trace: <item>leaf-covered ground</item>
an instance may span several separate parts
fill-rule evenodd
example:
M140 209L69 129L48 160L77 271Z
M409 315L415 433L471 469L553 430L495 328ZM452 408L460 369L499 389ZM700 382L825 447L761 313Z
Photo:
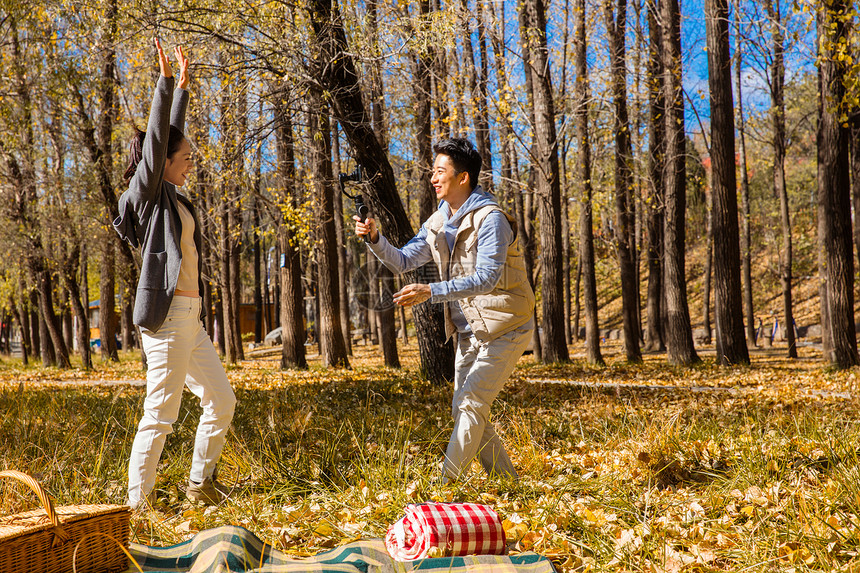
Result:
M511 551L534 550L553 558L561 571L860 571L860 481L857 468L860 407L855 393L857 371L828 371L810 349L798 362L784 359L780 350L754 352L752 367L718 368L709 360L693 368L668 367L663 356L648 356L641 366L626 365L615 347L608 347L609 366L593 369L582 362L546 367L525 356L494 407L494 420L522 476L516 483L487 479L476 465L469 479L452 487L432 485L450 432L450 387L437 387L418 380L415 344L403 347L404 370L385 369L369 347L356 346L352 370L329 370L315 364L307 371L279 371L277 353L266 351L228 371L239 401L220 470L223 481L236 487L228 503L211 509L187 503L183 494L199 409L187 391L174 433L168 437L159 472L157 509L133 516L133 539L154 545L179 541L201 529L228 523L244 525L280 548L301 556L361 537L380 537L409 502L432 499L483 502L491 505L503 516ZM8 360L0 365L0 465L36 473L60 504L123 502L127 461L144 395L140 363L129 353L118 366L100 365L94 373L26 367ZM22 487L1 488L0 513L11 513L36 504Z

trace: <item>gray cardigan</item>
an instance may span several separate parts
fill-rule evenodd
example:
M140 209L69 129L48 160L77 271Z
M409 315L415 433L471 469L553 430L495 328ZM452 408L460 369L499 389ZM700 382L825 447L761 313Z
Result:
M119 215L112 224L121 238L140 250L142 265L136 293L133 315L133 323L154 333L162 326L173 298L178 279L182 257L180 242L182 229L178 208L178 200L187 207L195 221L194 240L197 250L201 252L201 235L194 208L188 199L177 191L174 185L163 180L163 171L166 159L169 125L183 131L188 100L188 91L178 88L172 93L174 78L160 76L155 90L145 137L142 148L142 158L128 187L119 200ZM199 293L203 291L202 278L202 257L198 257Z

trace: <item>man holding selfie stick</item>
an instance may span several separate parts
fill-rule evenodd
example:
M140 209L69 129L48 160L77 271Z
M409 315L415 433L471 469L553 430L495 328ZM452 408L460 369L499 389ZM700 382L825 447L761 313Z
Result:
M445 303L446 332L449 338L457 333L457 344L452 412L455 424L446 452L443 468L443 482L457 480L477 455L488 474L517 479L517 473L489 418L491 405L528 345L534 328L534 295L528 280L522 255L518 248L516 224L477 183L482 159L470 141L456 138L443 140L433 148L436 155L431 179L439 204L438 209L425 221L417 235L400 249L391 245L379 231L373 218L354 217L356 234L366 239L370 250L396 275L417 268L433 260L438 267L441 281L429 284L408 284L393 296L394 303L404 306L412 306L429 300L434 303Z

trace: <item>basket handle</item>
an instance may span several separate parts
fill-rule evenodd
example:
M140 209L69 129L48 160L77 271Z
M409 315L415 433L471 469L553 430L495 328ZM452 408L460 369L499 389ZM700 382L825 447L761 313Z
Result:
M31 476L22 472L15 470L0 471L0 478L11 478L17 480L26 485L38 496L47 515L53 526L54 539L52 545L56 546L69 540L69 534L62 527L51 500L47 492L37 480Z

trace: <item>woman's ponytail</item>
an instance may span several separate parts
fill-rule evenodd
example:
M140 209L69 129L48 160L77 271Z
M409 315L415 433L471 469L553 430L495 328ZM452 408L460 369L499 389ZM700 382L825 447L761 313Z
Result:
M127 167L124 173L124 178L126 186L128 186L136 171L138 165L142 159L142 149L145 136L145 132L135 128L135 133L132 137L129 144L129 155Z
M146 134L145 132L135 128L135 133L132 137L129 144L129 154L128 163L124 175L125 184L128 186L136 171L139 163L142 159L142 152L143 144ZM179 148L184 136L182 131L172 125L169 127L166 158L171 158Z

